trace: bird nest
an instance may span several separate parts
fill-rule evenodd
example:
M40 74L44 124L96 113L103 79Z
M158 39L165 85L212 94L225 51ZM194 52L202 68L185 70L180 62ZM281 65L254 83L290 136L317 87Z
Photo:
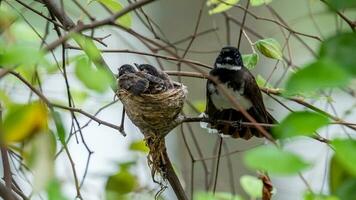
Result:
M183 107L187 92L186 87L183 85L178 83L174 83L174 88L158 94L143 94L136 96L124 89L120 89L117 94L124 106L128 116L131 120L141 131L144 135L146 143L150 150L148 157L148 162L151 167L152 173L152 177L153 179L157 171L164 177L164 173L165 159L163 155L166 150L165 148L164 137L171 130L178 125L181 118L180 113Z

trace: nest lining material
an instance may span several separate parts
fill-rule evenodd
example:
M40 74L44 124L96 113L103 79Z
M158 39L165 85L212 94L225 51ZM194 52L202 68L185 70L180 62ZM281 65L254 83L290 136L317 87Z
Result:
M187 92L185 85L178 83L174 83L174 88L158 94L143 94L136 96L124 89L120 89L117 93L125 108L126 113L131 120L140 130L144 135L146 143L150 150L148 157L148 163L151 168L151 173L152 177L155 182L155 174L158 173L165 179L165 174L166 166L168 161L165 159L166 151L164 136L178 124L181 118L180 113L183 107Z

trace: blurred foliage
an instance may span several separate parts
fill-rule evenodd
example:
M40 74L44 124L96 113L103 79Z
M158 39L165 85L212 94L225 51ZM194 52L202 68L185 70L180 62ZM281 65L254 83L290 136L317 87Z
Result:
M241 175L240 182L241 186L244 190L251 198L252 199L262 198L263 184L261 180L253 176L247 175L243 175L242 177Z
M314 194L310 192L306 192L308 193L305 193L304 198L304 200L342 200L337 197L335 196L322 195Z
M196 110L200 113L204 112L206 108L206 104L205 100L197 100L193 102L192 103Z
M221 13L226 11L234 7L234 5L240 2L240 0L207 0L207 3L206 3L208 7L211 7L209 11L209 15ZM271 0L250 0L250 5L253 6L259 6L267 4L273 1Z
M352 8L356 8L356 1L352 0L326 0L326 2L328 2L331 6L331 8L336 9L341 9L339 10L343 9Z
M25 144L21 153L24 160L24 163L28 166L32 173L34 178L33 182L33 192L37 193L45 189L50 182L54 177L54 159L56 148L56 142L54 136L51 132L44 133L38 134L31 139L31 140L24 143Z
M356 75L356 60L354 57L355 53L356 41L356 33L352 32L354 33L342 33L335 36L331 37L323 42L321 46L319 56L322 58L329 58L327 59L332 60L339 65L335 68L341 68L351 74Z
M119 11L123 9L123 6L118 2L120 1L112 0L96 0L101 3L107 8L114 13ZM126 27L130 27L132 22L131 15L130 13L127 14L117 19L116 23L122 25Z
M75 69L75 73L78 79L88 88L101 93L102 93L108 90L113 83L113 81L110 76L106 71L101 68L99 68L95 69L92 65L91 60L86 57L87 56L83 56L78 58L76 62Z
M295 73L291 75L286 85L286 95L292 95L300 93L304 93L316 91L329 88L346 86L350 80L350 75L336 64L333 60L327 58L323 58L299 70Z
M6 143L20 142L30 138L35 134L47 131L47 127L48 113L46 106L42 103L37 101L38 102L34 102L27 104L15 104L8 107L4 118L3 127L3 131L2 140Z
M130 144L129 149L130 150L140 152L147 154L149 152L149 148L147 146L145 141L143 140L136 140L138 141L134 141Z
M272 174L281 175L294 175L302 170L307 168L311 165L302 159L297 155L293 153L281 150L276 147L270 146L262 146L246 151L244 157L244 162L249 168L257 170L261 170L266 171Z
M242 55L243 62L244 66L248 68L250 70L254 68L257 64L259 60L259 58L258 54L254 53L252 54L248 54Z
M62 191L60 182L56 179L54 179L50 181L46 188L48 200L67 200L69 199L65 197Z
M194 194L194 196L193 200L243 200L243 198L241 196L237 195L232 195L231 193L217 192L214 194L211 192L198 192Z
M108 177L108 179L106 183L106 198L107 200L128 199L127 194L131 193L132 192L138 187L138 183L137 178L135 175L130 172L130 168L136 163L134 162L130 162L126 163L121 163L120 165L120 169L114 174Z
M272 2L272 0L250 0L251 7L252 6L259 6L267 4Z
M330 162L329 178L330 180L330 191L341 199L341 200L354 199L356 198L356 189L355 191L356 185L355 186L356 180L356 176L349 172L341 162L337 159L336 155L333 155Z
M56 129L57 135L59 140L62 144L66 144L65 140L66 134L63 122L61 118L60 113L56 111L52 111L52 114Z
M275 127L273 129L273 135L277 138L285 138L297 136L311 136L320 128L328 124L330 121L327 117L318 113L306 111L300 111L298 112L292 112Z
M350 152L356 152L356 140L348 139L334 139L331 143L335 150L335 154L336 158L338 161L344 168L346 170L353 175L356 176L356 164L355 166L356 160L356 154Z
M215 14L223 12L228 10L233 7L233 5L239 2L239 0L225 0L221 1L217 0L208 0L207 3L207 5L213 7L210 11L209 9L209 14Z

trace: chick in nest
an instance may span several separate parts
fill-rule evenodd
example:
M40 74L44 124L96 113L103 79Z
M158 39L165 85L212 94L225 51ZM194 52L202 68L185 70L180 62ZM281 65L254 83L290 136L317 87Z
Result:
M139 72L131 65L125 64L119 68L119 76L118 74L119 84L120 88L122 88L137 96L141 94L156 94L164 92L169 89L173 88L173 85L169 79L168 75L152 66L147 64L137 65Z
M163 80L167 89L172 89L174 87L172 82L169 77L166 73L156 68L151 65L147 64L140 64L140 65L135 63L135 65L140 71L145 72L149 74L159 78Z

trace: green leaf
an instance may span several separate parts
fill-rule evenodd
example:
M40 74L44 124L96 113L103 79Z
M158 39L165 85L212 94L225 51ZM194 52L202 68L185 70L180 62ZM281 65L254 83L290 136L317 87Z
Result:
M340 200L347 200L356 199L356 189L355 191L356 185L356 178L352 178L354 179L346 179L343 183L339 188L338 187L336 193L335 191L336 196L338 196Z
M66 137L65 133L65 129L60 115L59 112L55 111L53 113L52 111L52 116L55 123L56 128L57 132L57 135L61 143L64 144L66 143L65 139Z
M353 152L356 152L356 141L351 139L336 139L331 142L332 145L335 149L335 154L336 158L345 169L351 174L355 176L356 176L356 164L355 166L356 160L356 154Z
M47 108L40 102L36 101L29 104L13 105L9 107L7 112L4 118L3 127L3 135L1 135L1 139L7 143L20 142L30 138L34 135L43 131L47 130L48 118Z
M304 195L304 200L338 200L340 199L334 196L321 195L310 193L312 192L306 192Z
M100 57L100 52L99 50L94 43L93 40L87 37L83 36L79 34L74 34L72 37L84 51L89 58L93 61L98 61L98 60Z
M212 0L214 1L208 1L207 4L209 6L213 6L214 8L209 10L209 13L210 15L219 13L224 12L228 10L233 7L233 5L238 3L240 1L238 0L226 0L218 1Z
M130 145L129 149L133 151L137 151L145 153L148 153L149 151L149 149L146 145L145 141L143 140L136 140L138 141L133 141Z
M136 164L138 163L134 160L135 161L120 162L119 164L119 168L120 166L121 171L128 171L130 168Z
M356 47L356 33L342 33L328 39L322 43L319 53L321 57L330 59L331 60L340 65L337 67L341 67L345 69L355 76L356 76L356 61L355 57ZM336 0L339 1L341 0Z
M101 3L111 11L115 13L118 12L123 9L123 7L119 2L118 0L96 0ZM117 19L116 22L117 23L126 27L130 27L131 25L131 15L128 13Z
M330 6L335 9L339 9L354 8L356 7L356 1L354 0L326 0L327 4L328 2Z
M89 95L86 91L77 89L71 89L71 91L72 97L75 103L82 104L88 99Z
M321 59L309 65L298 71L289 78L286 85L286 95L291 95L299 93L308 92L319 91L317 90L335 87L339 87L347 85L350 79L349 74L339 67L340 66L331 60L327 59Z
M266 81L262 76L258 74L256 77L256 82L259 87L273 88L273 86L266 82Z
M27 24L21 21L17 21L10 26L8 32L9 30L8 34L11 34L17 45L29 44L38 45L38 47L39 47L41 40L33 29ZM39 30L35 30L38 32L39 32ZM38 33L41 35L42 35L42 33Z
M2 51L0 51L0 66L2 66L6 68L12 68L18 66L16 65L24 64L29 65L33 64L37 64L42 61L44 61L44 53L36 47L28 45L16 45L7 47Z
M269 172L273 174L285 175L294 174L302 170L308 168L309 164L298 156L290 152L283 151L271 146L261 146L246 152L244 158L244 163L249 167L253 169L259 170L263 170Z
M263 184L261 180L253 176L245 175L244 175L240 178L240 182L241 186L244 190L252 199L261 198L262 196Z
M17 17L16 13L12 11L12 9L8 6L4 4L3 3L0 7L0 32L4 32L2 31L7 28L15 21Z
M262 39L255 42L255 45L256 47L259 51L261 53L265 56L271 58L281 60L283 60L283 55L281 47L279 43L275 39L271 38L266 38L268 39Z
M313 112L303 111L299 111L301 112L294 112L289 114L286 118L282 120L280 124L272 129L274 134L272 134L278 138L285 138L297 136L309 136L313 135L316 130L328 124L330 120L326 116Z
M85 57L82 57L77 60L75 69L75 73L78 79L88 88L94 90L98 92L104 92L109 88L112 83L112 79L110 74L103 69L99 68L100 69L94 69L92 66L90 61Z
M204 112L206 108L206 104L205 101L199 100L195 100L197 101L193 101L192 103L195 108L200 113Z
M248 54L242 55L243 62L245 67L249 69L250 70L254 68L257 64L259 59L258 54L254 53L252 54Z
M46 188L48 200L66 200L69 198L66 198L63 194L62 189L61 191L61 186L60 182L56 179L51 180L47 186L47 190Z
M109 177L106 183L106 191L109 192L116 193L119 195L124 195L134 191L134 190L138 185L138 181L137 183L136 177L127 170L120 170L120 171L113 175Z
M331 157L329 175L330 179L329 183L330 187L329 187L331 192L334 193L335 193L340 186L346 181L353 178L356 178L355 176L354 176L347 170L345 168L336 157L335 153L332 158Z
M22 152L25 163L30 169L34 179L32 183L33 185L33 192L36 193L41 191L46 188L49 183L54 177L54 160L56 147L56 143L55 139L51 133L47 132L33 136L29 142L24 143L25 145Z
M251 7L252 6L257 6L269 4L269 3L273 1L271 0L250 0Z
M211 192L204 192L200 191L195 193L194 192L194 196L193 200L243 200L243 198L242 197L238 195L234 195L230 193L221 192L217 192L214 194Z

